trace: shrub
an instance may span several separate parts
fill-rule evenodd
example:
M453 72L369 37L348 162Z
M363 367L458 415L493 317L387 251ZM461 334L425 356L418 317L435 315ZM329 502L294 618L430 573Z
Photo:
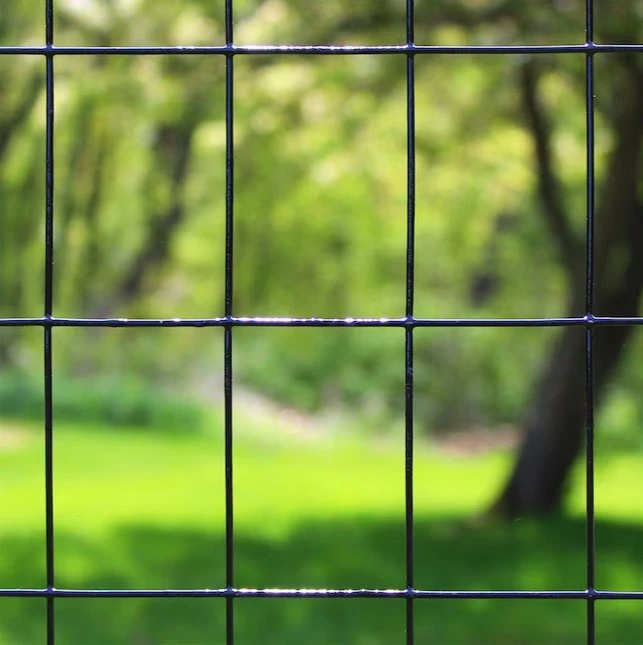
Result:
M54 419L81 422L99 422L121 427L125 426L186 431L199 431L203 426L205 407L196 401L180 394L169 392L139 380L110 377L98 377L85 380L56 376L54 381L53 404ZM42 419L44 403L44 388L41 380L23 371L11 370L0 374L0 417L35 420Z

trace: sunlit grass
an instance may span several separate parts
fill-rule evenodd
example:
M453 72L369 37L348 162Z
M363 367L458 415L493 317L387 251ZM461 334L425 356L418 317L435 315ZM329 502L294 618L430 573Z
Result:
M166 588L217 587L225 585L223 430L216 421L207 433L182 435L100 427L55 425L56 581L60 587ZM404 430L377 441L339 430L325 435L283 433L274 422L264 423L238 414L234 441L235 563L237 586L336 587L405 587L404 476ZM584 480L580 469L570 495L570 515L538 523L530 521L479 526L466 522L488 506L511 464L510 455L493 453L471 457L448 456L419 441L415 453L416 587L433 589L584 589L586 582L584 509ZM207 600L80 600L56 601L58 640L75 645L131 643L195 644L224 642L224 603ZM388 601L241 600L236 603L238 642L250 645L310 643L404 643L404 602ZM416 602L418 643L572 643L584 641L584 603L580 602L467 601ZM0 586L44 586L44 485L42 428L34 426L6 426L0 457ZM643 537L643 509L636 491L643 458L619 454L597 464L598 582L603 588L634 589L643 587L643 560L637 547ZM8 645L44 642L44 603L37 601L0 599L0 643ZM600 605L598 629L606 642L629 643L642 626L636 604Z
M147 518L166 523L183 522L218 530L224 527L224 487L223 438L221 427L200 435L167 435L144 431L62 425L56 425L54 456L56 507L56 522L84 531L109 528L119 523ZM286 525L303 520L359 512L380 514L402 512L404 500L404 437L371 443L362 439L283 437L273 428L273 436L259 441L242 430L235 435L234 446L235 473L234 482L235 497L241 501L236 516L237 523L261 531L269 529L263 525L262 515L268 512L273 523ZM490 500L506 468L507 458L501 455L466 458L448 457L434 453L422 444L415 453L416 512L420 514L455 515L474 511ZM0 488L11 493L3 501L3 512L24 529L41 527L44 495L44 442L41 428L13 425L20 438L16 445L1 452Z

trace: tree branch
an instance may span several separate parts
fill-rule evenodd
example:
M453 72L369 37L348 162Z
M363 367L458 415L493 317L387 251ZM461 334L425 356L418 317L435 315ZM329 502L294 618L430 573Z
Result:
M23 81L25 91L15 107L10 111L0 112L0 158L2 158L12 137L19 131L23 123L27 120L43 89L43 77L40 71L35 71L27 80Z
M621 78L620 82L611 88L614 95L620 99L611 112L607 111L605 115L613 124L614 141L609 156L601 185L600 199L596 209L596 228L595 273L604 280L618 279L618 271L612 270L619 267L618 248L633 243L632 253L640 254L641 230L634 230L630 224L634 223L640 226L635 218L637 213L637 195L641 185L641 171L643 163L643 84L639 83L639 70L622 67L628 73Z
M167 182L170 194L167 203L156 206L151 206L148 215L149 222L146 236L109 297L102 302L96 311L99 317L111 314L114 308L128 306L139 298L151 277L157 274L171 256L171 246L175 235L186 218L183 190L188 174L188 166L196 123L189 123L187 127L181 128L174 125L162 124L158 126L153 147L154 156L159 163L150 169L150 181L155 182Z
M561 262L567 272L569 280L573 282L577 276L582 264L581 244L572 231L563 205L562 190L554 168L554 161L551 146L551 133L552 127L546 116L543 106L539 99L537 88L538 84L538 75L533 61L529 61L521 67L520 78L523 111L526 116L526 122L533 142L536 168L538 193L542 206L542 213L549 229L557 245Z
M448 0L442 3L423 3L416 9L415 16L416 27L423 26L434 28L443 25L455 25L465 28L479 27L484 24L493 23L503 18L516 17L516 10L515 3L510 0L501 0L483 9L474 9ZM323 36L323 42L335 39L338 34L361 32L368 33L382 29L393 29L397 25L403 25L405 15L402 4L396 2L389 6L382 2L373 4L375 9L367 14L353 14L330 26Z

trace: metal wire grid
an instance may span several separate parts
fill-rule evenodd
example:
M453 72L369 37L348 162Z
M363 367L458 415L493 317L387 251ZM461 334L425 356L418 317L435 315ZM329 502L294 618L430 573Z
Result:
M46 62L46 176L44 316L28 318L0 318L0 326L42 326L44 334L44 396L46 536L46 588L0 588L0 597L34 597L47 599L47 645L55 644L54 598L108 598L209 597L226 599L226 643L234 644L234 600L241 597L316 598L406 598L406 643L414 644L414 601L428 599L579 599L587 602L587 644L595 643L595 600L643 599L643 592L598 591L595 586L593 333L597 326L643 324L643 317L594 316L593 311L594 255L594 55L615 52L643 52L643 44L595 44L593 0L585 2L585 40L584 44L540 46L423 46L414 44L414 0L406 0L406 44L385 46L235 46L233 27L233 0L225 0L225 45L208 47L55 47L54 42L53 0L45 0L45 45L41 47L0 46L0 55L43 55ZM510 327L581 326L586 330L586 589L573 591L436 591L414 588L413 419L413 331L420 327ZM286 55L401 55L407 58L407 229L405 317L396 318L298 318L236 317L233 313L234 138L234 56L255 54ZM54 56L85 55L167 55L211 54L226 57L226 87L225 302L224 317L193 319L62 318L53 316L54 148ZM414 311L415 201L415 55L446 54L458 55L573 54L585 56L586 159L586 314L580 317L501 319L445 319L415 318ZM235 587L234 562L233 427L232 404L233 399L232 356L234 327L393 327L405 329L405 462L406 587L402 589L243 589ZM55 588L52 383L52 344L54 327L224 327L224 375L226 587L218 589L140 589L120 590L98 589L80 590Z

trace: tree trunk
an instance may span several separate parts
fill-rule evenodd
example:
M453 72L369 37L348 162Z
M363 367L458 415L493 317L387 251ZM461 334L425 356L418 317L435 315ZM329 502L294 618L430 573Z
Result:
M170 258L172 242L187 217L184 200L185 184L188 178L189 163L194 133L198 124L191 122L182 127L163 124L158 127L153 150L158 160L158 166L153 166L150 172L150 181L154 183L163 181L168 188L167 201L157 206L150 206L149 221L145 238L110 295L92 308L95 316L100 317L123 314L117 309L126 307L141 297L149 280L157 275Z
M539 514L555 511L561 503L568 474L583 445L586 414L586 371L587 339L584 329L571 326L564 329L556 342L524 423L525 433L513 471L503 491L492 509L492 513L514 518L522 515ZM631 209L629 236L624 244L613 250L616 255L627 258L627 264L620 273L618 281L605 280L596 286L595 309L599 314L620 317L636 316L639 310L643 285L643 255L638 251L643 237L643 207ZM593 331L593 385L595 407L599 405L611 377L622 358L626 344L635 330L635 326L606 326ZM577 302L570 310L578 311L582 304Z
M499 499L494 506L493 512L508 517L543 514L555 511L560 507L568 475L575 460L581 451L585 434L586 406L586 335L584 329L567 326L559 337L525 422L525 435L512 473ZM602 328L594 333L593 346L593 379L595 403L600 401L609 382L609 378L623 356L623 349L635 328L631 326Z
M525 421L525 434L513 472L491 512L513 518L524 515L554 512L561 504L568 474L583 445L586 415L586 397L587 337L584 329L571 326L564 329L557 340ZM632 209L630 220L629 238L625 249L621 246L619 255L628 254L628 262L616 283L602 282L596 290L596 309L600 314L618 317L636 316L639 310L643 284L643 255L638 251L643 235L643 209ZM595 408L600 403L611 378L623 355L626 344L635 330L635 326L606 326L593 331L593 387ZM578 310L580 303L576 303L572 310Z

